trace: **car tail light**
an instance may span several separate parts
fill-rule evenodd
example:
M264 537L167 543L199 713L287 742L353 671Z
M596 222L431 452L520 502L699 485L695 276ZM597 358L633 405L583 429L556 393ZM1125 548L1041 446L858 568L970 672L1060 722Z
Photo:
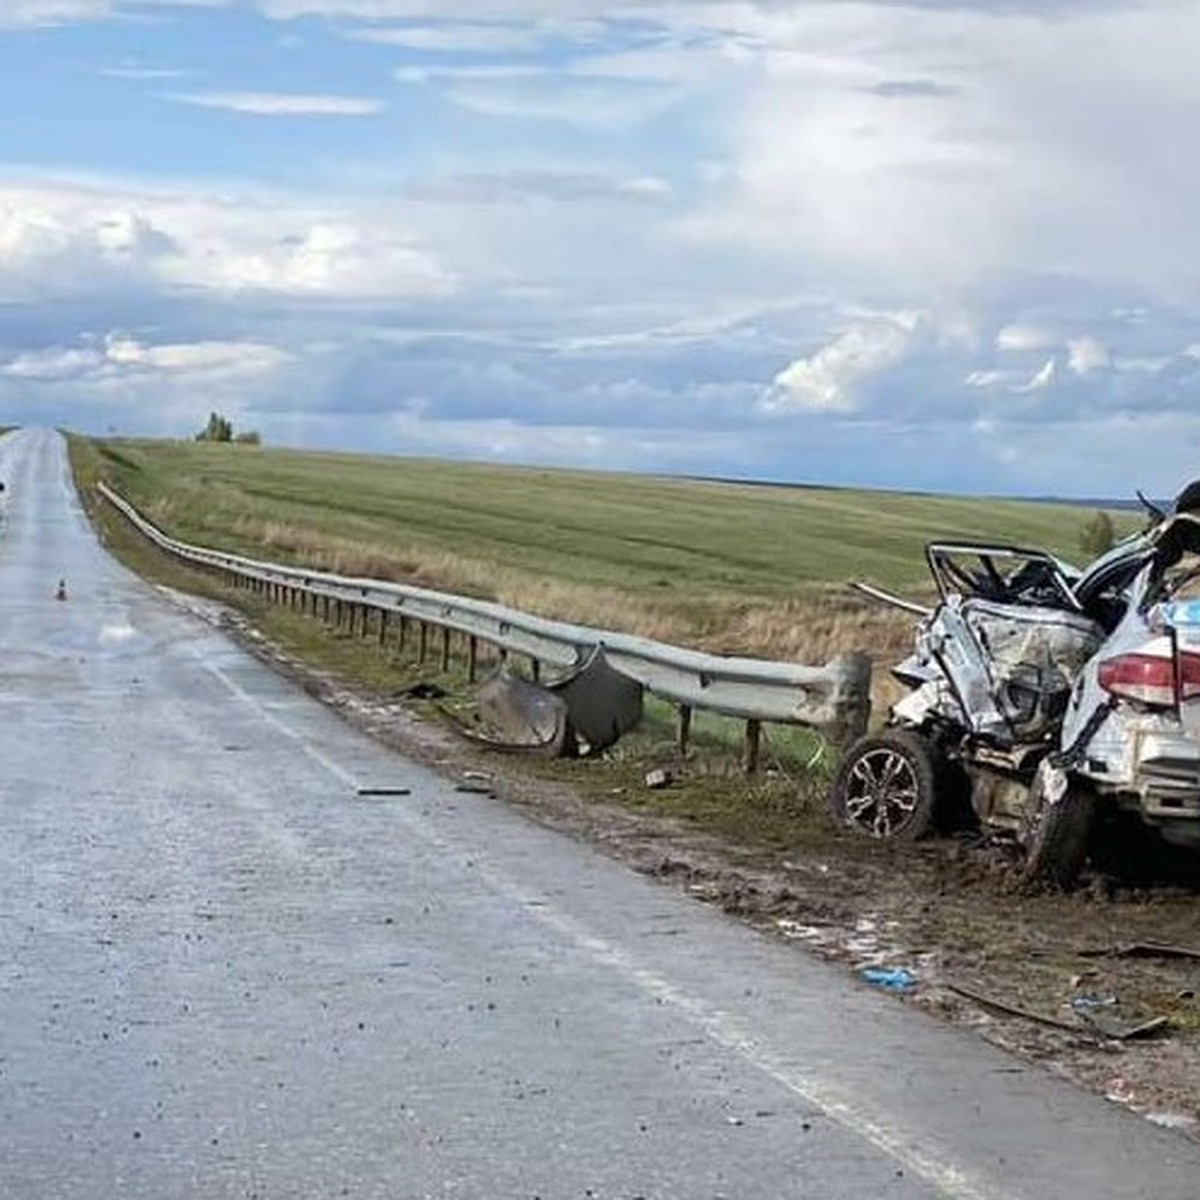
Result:
M1181 701L1185 701L1200 698L1200 655L1191 653L1182 652L1178 655L1179 671L1179 691Z
M1173 707L1177 704L1175 663L1174 658L1132 653L1101 661L1098 670L1098 684L1113 695L1156 707ZM1200 669L1195 674L1196 682L1193 686L1200 685ZM1182 656L1192 660L1196 656Z

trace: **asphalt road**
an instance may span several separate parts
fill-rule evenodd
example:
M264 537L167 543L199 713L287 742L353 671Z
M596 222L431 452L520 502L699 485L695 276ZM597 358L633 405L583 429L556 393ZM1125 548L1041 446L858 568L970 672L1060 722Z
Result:
M999 1054L983 1044L532 823L493 799L456 793L447 781L384 750L120 568L98 546L77 504L57 434L26 430L0 440L0 477L8 483L0 548L0 1196L7 1198L471 1198L754 1200L960 1196L980 1200L1194 1200L1200 1191L1200 1151L1192 1143ZM407 786L411 796L361 799L358 786Z

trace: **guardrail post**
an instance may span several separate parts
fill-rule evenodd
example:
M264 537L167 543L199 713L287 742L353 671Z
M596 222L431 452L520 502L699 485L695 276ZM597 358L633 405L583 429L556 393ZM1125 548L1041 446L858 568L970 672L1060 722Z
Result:
M428 630L425 621L418 621L418 662L422 664L425 662L427 650L427 636Z
M531 680L536 683L540 681L541 671L540 660L532 655L530 658Z
M755 775L759 767L761 732L761 724L759 720L751 719L746 722L744 754L744 767L746 775Z
M682 704L679 706L678 739L678 749L681 756L686 756L689 750L692 718L692 709L690 705Z
M379 622L378 643L382 648L386 643L388 624L388 613L384 610L380 610L379 617Z
M468 637L468 681L472 683L476 682L478 663L478 638L473 635Z
M406 616L401 615L399 621L399 626L397 644L398 651L403 652L406 645L409 620Z
M444 673L448 671L450 662L451 634L449 627L443 627L441 631L441 671Z

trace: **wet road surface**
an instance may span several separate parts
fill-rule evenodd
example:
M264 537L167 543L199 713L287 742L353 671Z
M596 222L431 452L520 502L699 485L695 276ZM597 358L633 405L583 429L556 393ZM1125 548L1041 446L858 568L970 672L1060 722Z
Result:
M0 477L8 483L0 548L0 1198L324 1197L753 1200L960 1196L990 1200L1193 1200L1200 1191L1200 1152L1193 1144L1020 1064L646 879L382 749L122 569L99 549L77 504L57 434L24 430L0 440ZM410 787L409 797L359 798L358 786Z

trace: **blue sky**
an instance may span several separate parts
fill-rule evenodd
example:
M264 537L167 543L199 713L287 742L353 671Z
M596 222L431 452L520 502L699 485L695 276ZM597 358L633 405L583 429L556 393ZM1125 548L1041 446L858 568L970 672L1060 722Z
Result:
M3 0L0 28L0 419L133 434L189 435L215 407L273 443L583 466L986 493L1170 494L1200 469L1200 161L1191 151L1200 116L1200 7L1177 0L784 3L774 0L150 0Z

